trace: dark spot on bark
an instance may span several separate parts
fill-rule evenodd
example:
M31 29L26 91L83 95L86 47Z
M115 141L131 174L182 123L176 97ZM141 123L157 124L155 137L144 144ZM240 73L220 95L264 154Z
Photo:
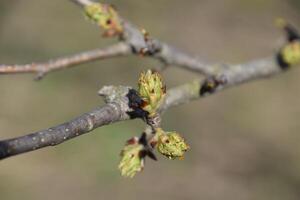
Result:
M226 84L227 82L227 81L226 77L222 75L223 76L215 77L211 77L207 78L204 82L202 82L200 86L200 90L199 92L200 96L203 96L207 94L211 94L215 92L218 88L218 87Z
M214 93L217 87L218 87L218 83L215 79L211 78L206 79L201 85L200 90L200 96L204 96L206 94L210 94Z
M153 40L150 39L144 42L147 44L143 47L136 47L135 44L132 44L130 45L132 53L135 54L141 55L144 56L154 56L155 54L160 52L161 50L161 48L156 44L155 44Z
M143 106L145 103L138 94L138 92L136 90L132 89L130 89L127 95L126 95L128 99L129 102L128 103L129 108L133 109L132 110L132 111L127 112L131 119L139 118L146 119L149 114L148 112L143 110Z

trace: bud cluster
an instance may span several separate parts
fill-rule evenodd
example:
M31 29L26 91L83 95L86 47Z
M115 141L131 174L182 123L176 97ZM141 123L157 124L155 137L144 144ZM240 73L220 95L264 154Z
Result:
M135 137L129 140L121 153L121 160L119 166L122 176L128 177L132 177L143 169L144 165L144 162L146 155L156 161L156 157L153 152L154 148L160 153L170 159L183 158L184 153L189 149L189 147L179 133L175 132L165 132L160 127L160 118L158 111L164 100L166 93L166 88L159 73L149 70L141 74L138 83L138 90L130 90L127 96L129 103L129 107L135 111L127 112L132 118L139 117L144 119L150 128L150 133L144 132L140 138Z

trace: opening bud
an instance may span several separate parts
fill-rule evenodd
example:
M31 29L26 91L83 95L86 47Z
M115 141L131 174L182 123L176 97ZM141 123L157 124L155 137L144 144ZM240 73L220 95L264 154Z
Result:
M179 133L175 132L165 132L161 129L158 129L156 135L157 133L157 140L156 147L159 152L164 155L170 159L174 159L178 158L182 159L184 155L185 152L190 148L186 142L185 141L183 137L181 137Z
M165 96L166 90L166 88L162 80L162 79L161 75L157 72L153 72L152 70L148 70L148 71L141 73L138 84L138 91L140 96L144 102L143 109L144 110L148 112L150 116L154 114L156 114L155 113L162 103Z

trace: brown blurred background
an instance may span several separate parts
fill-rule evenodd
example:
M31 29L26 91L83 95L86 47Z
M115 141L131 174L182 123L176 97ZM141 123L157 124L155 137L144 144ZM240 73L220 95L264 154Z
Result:
M190 144L191 148L184 161L170 161L160 156L158 162L147 161L144 172L129 180L120 177L117 167L120 152L125 140L140 133L145 125L140 121L127 121L100 128L91 133L77 138L53 148L49 148L7 159L0 162L0 199L7 200L54 200L109 199L136 200L170 199L241 200L283 200L300 200L300 106L299 102L300 92L299 68L271 79L254 82L234 88L201 100L169 110L164 116L163 125L166 130L176 130L182 133ZM138 25L147 29L152 35L211 62L239 63L271 55L278 48L283 34L272 25L275 17L284 17L300 28L300 4L298 0L190 0L186 1L174 0L157 0L145 1L137 0L119 1L106 1L115 4L122 15ZM0 139L19 136L64 122L103 103L96 91L104 85L136 85L138 74L145 69L157 66L158 62L150 59L131 56L86 64L70 69L51 73L39 82L33 81L33 75L1 75L0 80ZM44 60L104 46L115 42L115 39L104 39L100 37L101 33L97 28L85 20L80 9L67 0L0 0L0 63L10 64L18 64ZM198 75L178 68L169 68L163 74L169 88L198 77Z

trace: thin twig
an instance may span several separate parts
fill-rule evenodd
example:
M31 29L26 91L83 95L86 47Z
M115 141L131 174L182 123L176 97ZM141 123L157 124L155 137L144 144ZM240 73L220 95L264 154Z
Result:
M105 48L97 49L85 52L80 53L73 55L59 58L45 62L41 63L34 63L22 65L0 65L0 74L8 74L29 73L37 73L37 79L39 79L46 75L47 73L58 70L75 66L84 63L96 60L110 58L130 54L130 50L128 46L124 43L119 43Z

